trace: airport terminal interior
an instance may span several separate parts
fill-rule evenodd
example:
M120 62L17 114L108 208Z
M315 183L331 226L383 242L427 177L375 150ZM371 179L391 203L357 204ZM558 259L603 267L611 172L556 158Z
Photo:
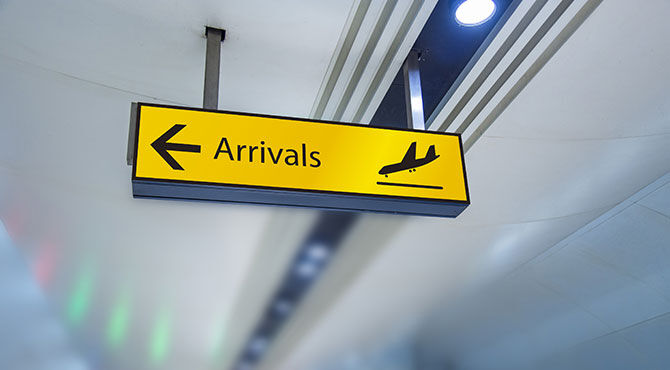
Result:
M670 0L0 0L0 369L15 370L531 370L670 369Z

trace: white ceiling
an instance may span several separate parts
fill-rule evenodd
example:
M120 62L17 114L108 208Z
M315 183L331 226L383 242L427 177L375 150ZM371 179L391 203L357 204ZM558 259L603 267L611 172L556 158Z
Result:
M423 356L431 363L451 362L461 369L498 369L505 363L505 368L526 369L548 368L555 369L633 369L664 369L670 357L665 349L670 341L670 226L670 172L579 230L544 253L533 259L505 278L433 315L419 335L420 346L424 349Z
M222 26L229 30L222 56L221 109L305 116L309 113L353 3L340 1L229 1L170 2L158 1L70 1L58 2L3 1L0 5L0 109L3 113L0 146L0 214L16 244L36 273L46 262L48 271L40 275L53 313L65 322L75 346L94 368L146 368L151 364L172 369L221 367L232 307L241 291L268 220L279 211L271 208L216 204L138 200L131 198L130 169L125 163L130 103L137 100L200 105L204 62L204 25ZM127 306L128 327L124 342L113 349L107 332L116 308ZM312 212L292 210L282 217L301 219ZM88 303L73 303L83 298Z
M313 211L247 206L131 199L129 170L124 161L130 102L141 100L200 106L204 55L203 25L221 26L229 31L222 51L221 109L299 116L310 115L358 1L188 1L71 1L30 3L16 0L0 2L0 149L0 218L41 285L52 313L63 322L72 344L93 368L216 368L231 361L253 320L296 245L314 218ZM482 286L511 272L670 170L670 106L668 96L670 53L664 36L670 33L670 3L660 0L640 2L605 0L516 97L466 156L472 204L458 220L368 215L361 218L328 269L269 352L264 367L268 369L311 369L337 358L354 359L380 346L395 346L424 325L425 315L449 308L450 303L476 293ZM109 337L110 320L116 308L127 307L129 328L122 345L113 346ZM365 44L364 39L354 52L348 68L353 69ZM366 68L365 81L370 81L375 65ZM402 50L393 56L393 66L402 60ZM49 358L48 349L30 353ZM396 32L399 22L392 21L388 32ZM417 35L416 24L408 34Z
M670 108L668 94L670 50L664 40L670 29L665 17L670 11L670 4L664 1L635 2L603 1L510 104L467 154L466 158L472 205L456 220L406 218L399 226L397 218L366 216L335 258L332 265L269 354L264 369L306 369L374 352L387 343L395 344L422 326L427 311L445 310L454 302L514 270L653 181L670 171ZM576 1L566 13L577 14L580 8L594 2ZM552 42L543 40L540 45L546 47ZM569 25L569 18L558 22Z
M145 100L155 98L161 101L197 106L202 104L202 87L205 44L204 25L225 28L228 32L222 57L220 107L233 110L307 116L348 15L353 2L330 0L315 2L288 0L278 2L205 0L182 2L114 0L69 0L57 2L42 1L38 4L19 1L4 1L0 6L2 56L36 67L136 95Z

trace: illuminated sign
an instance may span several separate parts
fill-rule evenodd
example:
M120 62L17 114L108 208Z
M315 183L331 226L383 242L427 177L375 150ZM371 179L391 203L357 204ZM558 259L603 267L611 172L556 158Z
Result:
M133 171L133 194L137 197L175 198L316 207L316 208L413 214L456 217L469 203L460 135L432 132L397 129L220 111L214 111L139 103L136 114Z

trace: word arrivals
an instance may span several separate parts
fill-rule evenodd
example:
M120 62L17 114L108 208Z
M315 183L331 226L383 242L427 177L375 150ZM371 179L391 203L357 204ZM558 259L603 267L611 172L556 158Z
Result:
M257 161L261 163L266 163L266 158L269 159L268 163L276 164L283 163L290 166L299 166L308 167L308 158L307 145L302 142L300 151L292 148L284 148L274 149L269 146L265 147L265 141L261 141L259 146L245 145L237 145L235 151L232 150L227 138L222 137L213 158L218 160L221 155L228 158L232 161L247 161L251 163ZM317 167L321 166L321 162L318 157L321 152L315 151L309 152L309 167Z

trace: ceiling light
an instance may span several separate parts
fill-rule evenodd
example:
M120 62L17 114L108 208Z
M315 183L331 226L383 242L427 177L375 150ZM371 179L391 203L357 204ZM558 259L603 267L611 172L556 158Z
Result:
M496 9L496 5L493 0L466 0L459 5L455 13L455 16L458 23L465 26L476 26L484 23L490 19L494 14Z
M299 263L296 268L296 272L300 277L305 278L310 278L314 276L317 272L318 269L316 264L310 261L304 261L300 263Z
M237 368L237 370L251 370L253 367L253 365L249 362L242 362Z
M260 336L253 339L250 345L250 351L255 355L259 355L263 352L264 352L267 347L268 343L268 340L264 337L260 337Z
M330 254L329 250L325 245L316 243L318 244L314 244L308 248L307 253L307 254L311 259L315 261L320 262L324 261L329 255Z
M287 314L291 311L292 307L292 304L287 300L283 299L279 299L275 304L274 307L275 311L279 314L283 316Z

